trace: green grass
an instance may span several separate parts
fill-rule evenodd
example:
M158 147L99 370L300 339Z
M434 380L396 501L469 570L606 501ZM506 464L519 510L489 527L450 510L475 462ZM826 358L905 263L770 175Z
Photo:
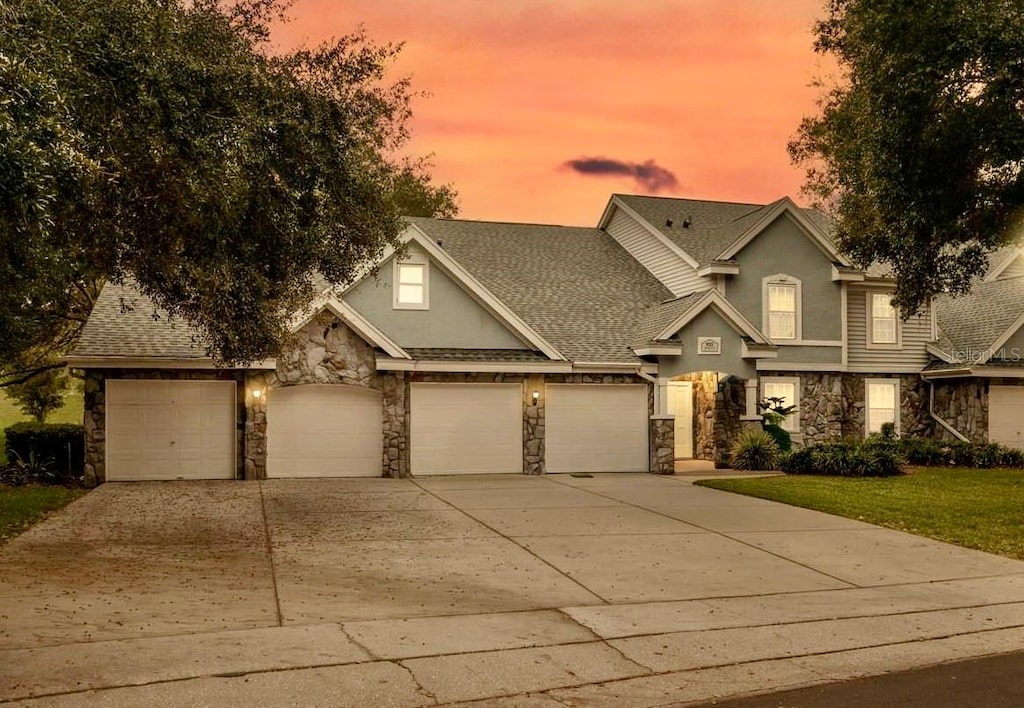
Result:
M13 487L0 486L0 544L22 532L48 514L63 507L86 492L82 489L73 489L60 486L31 486Z
M54 413L47 419L47 423L68 423L81 424L83 417L83 395L80 381L74 381L65 396L65 402L63 407ZM17 404L0 391L0 465L6 460L5 441L3 430L16 423L31 420L19 410Z
M906 476L886 478L846 478L815 476L786 476L758 478L704 480L697 483L703 486L772 500L847 517L975 549L1024 560L1024 470L945 468L914 468Z

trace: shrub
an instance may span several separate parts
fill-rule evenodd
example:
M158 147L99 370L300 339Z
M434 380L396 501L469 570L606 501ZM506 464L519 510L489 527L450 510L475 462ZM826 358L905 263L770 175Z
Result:
M902 452L908 463L923 466L934 466L948 464L949 454L948 448L940 441L928 438L902 438L901 443Z
M1024 450L1009 448L1003 448L1001 455L1000 466L1011 468L1024 468Z
M856 477L878 477L899 475L903 473L904 460L897 440L878 436L865 441L854 441L850 440L826 443L810 446L790 453L782 464L782 469L791 474L819 474L833 476Z
M8 459L10 463L30 468L43 475L43 466L47 467L46 476L52 476L54 481L82 476L84 469L84 431L82 426L70 424L44 424L27 422L14 424L6 429L5 436Z
M792 445L790 433L777 424L771 423L763 424L763 430L774 439L781 452L787 452L791 450Z
M788 454L783 454L780 460L780 469L785 472L791 474L810 474L814 472L814 456L811 448L805 448L790 451Z
M733 468L740 470L772 470L778 468L781 452L773 437L763 430L752 429L742 432L735 442L731 450L731 464Z

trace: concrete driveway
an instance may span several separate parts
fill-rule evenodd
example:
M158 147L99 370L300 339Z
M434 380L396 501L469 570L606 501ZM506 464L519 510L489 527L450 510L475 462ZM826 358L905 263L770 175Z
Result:
M432 705L484 700L487 705L660 705L807 685L1024 648L1024 564L840 518L693 486L685 478L641 475L444 477L412 480L278 480L263 482L106 484L0 550L0 702L25 700L24 705Z

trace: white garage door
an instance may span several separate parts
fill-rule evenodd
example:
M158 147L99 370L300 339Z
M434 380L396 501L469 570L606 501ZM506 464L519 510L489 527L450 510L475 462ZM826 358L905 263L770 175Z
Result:
M235 475L235 455L236 391L234 381L106 380L106 477L108 481L198 479L233 479Z
M989 441L1024 450L1024 387L1006 386L991 386L989 393Z
M458 384L412 383L411 387L410 416L411 471L415 475L493 473L521 473L523 469L523 451L522 442L523 416L522 388L520 384Z
M269 391L267 401L267 477L365 477L382 475L382 396L380 392L363 387L344 385L301 385L281 388Z
M577 472L619 472L648 471L648 395L646 386L629 384L615 385L600 385L551 384L546 386L545 414L546 418L546 471L550 473Z

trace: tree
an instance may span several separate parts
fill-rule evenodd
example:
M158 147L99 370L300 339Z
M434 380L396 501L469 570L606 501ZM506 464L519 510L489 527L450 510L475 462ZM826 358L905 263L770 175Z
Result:
M44 423L48 416L62 407L64 402L64 392L68 386L68 379L67 372L63 367L47 369L38 373L27 379L23 383L10 385L6 390L7 395L16 401L21 411L40 423Z
M1024 13L1019 0L829 0L826 19L816 24L816 51L834 56L842 73L840 82L821 97L819 116L805 119L789 149L794 161L808 166L806 189L835 219L838 244L861 265L878 262L890 265L897 280L896 302L906 317L918 311L933 293L963 293L986 267L988 253L1002 245L1024 199Z
M226 362L244 362L275 355L287 335L287 316L310 300L314 273L341 284L395 242L402 228L400 202L416 192L426 208L449 209L455 195L449 186L432 187L424 163L395 158L407 139L411 92L408 80L387 81L387 71L400 47L374 44L361 31L312 49L277 56L268 51L269 23L281 14L287 0L10 0L0 8L0 198L5 211L0 222L0 369L10 382L50 365L48 357L68 349L87 317L102 281L130 279L163 310L192 324L213 355Z

